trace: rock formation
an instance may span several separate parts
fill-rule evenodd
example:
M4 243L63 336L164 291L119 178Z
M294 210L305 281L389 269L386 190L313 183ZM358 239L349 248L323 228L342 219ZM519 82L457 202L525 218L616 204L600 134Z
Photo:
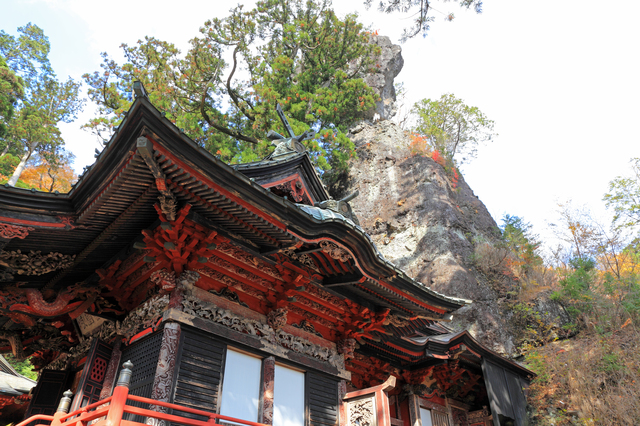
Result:
M401 47L397 45L392 44L389 38L385 36L372 36L371 43L376 44L380 49L380 54L374 57L376 72L369 74L364 78L365 82L377 92L380 96L381 100L376 103L376 108L368 113L367 118L372 119L376 113L380 119L389 119L396 115L396 94L394 86L394 79L399 73L404 65L404 61L401 54Z
M364 78L382 97L375 111L371 112L369 119L351 128L349 136L356 146L357 158L351 161L348 174L332 179L330 191L335 198L339 199L358 190L360 195L350 203L364 230L370 234L383 255L410 275L433 289L446 295L474 300L472 304L457 311L452 322L446 325L453 331L468 330L473 336L499 353L513 356L519 352L516 346L527 338L521 329L530 326L528 317L513 313L514 304L525 303L541 319L536 325L546 330L540 334L540 340L550 340L562 333L561 325L569 321L562 307L546 298L527 303L512 299L520 284L503 267L493 270L486 257L491 255L504 257L507 252L500 244L500 230L489 212L460 175L456 182L443 166L426 156L412 155L410 149L411 135L389 120L395 113L395 93L393 81L403 66L400 46L393 46L387 37L374 36L371 40L382 48L377 61L379 71ZM382 120L375 122L370 120L376 112Z
M412 276L439 292L452 296L472 299L475 303L458 311L454 322L448 325L456 331L467 329L484 343L501 353L512 353L514 349L513 337L506 316L497 302L501 296L471 264L474 251L474 241L495 241L500 235L497 226L484 205L461 177L455 189L443 168L430 158L410 155L409 144L410 136L390 121L381 121L377 124L361 123L353 129L350 136L356 147L358 159L352 162L347 180L341 190L345 194L359 189L361 195L351 203L362 227L370 234L384 256Z

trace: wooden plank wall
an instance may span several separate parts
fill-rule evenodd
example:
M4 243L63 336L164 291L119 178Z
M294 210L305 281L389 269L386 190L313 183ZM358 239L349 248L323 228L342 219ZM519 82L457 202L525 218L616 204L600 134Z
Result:
M178 369L175 385L173 403L192 408L214 412L218 412L218 396L219 392L226 345L212 338L183 328L182 333L181 352L177 361ZM198 418L186 413L175 413L192 418Z
M309 426L336 426L338 423L338 380L313 372L307 372L306 376L307 396L307 401L309 420Z

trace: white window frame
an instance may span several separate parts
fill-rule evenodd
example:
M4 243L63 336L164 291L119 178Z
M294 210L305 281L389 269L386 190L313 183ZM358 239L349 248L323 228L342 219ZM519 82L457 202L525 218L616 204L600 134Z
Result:
M276 363L274 373L274 384L273 407L273 426L306 426L307 421L306 417L307 409L306 386L307 379L306 375L306 371L287 365L279 363ZM302 405L295 408L301 409L300 416L301 423L297 424L293 424L286 422L280 424L277 423L278 413L278 383L282 385L286 383L289 384L286 377L283 380L282 375L279 381L278 379L278 369L282 372L288 371L294 374L298 373L302 376L297 378L302 378L301 389L297 389L302 396L301 401L296 401Z
M247 421L259 422L261 414L261 405L263 398L263 359L253 354L227 346L220 396L219 409L219 414ZM239 410L238 406L231 406L224 404L234 397L229 392L238 391L239 386L248 383L245 375L238 376L238 365L228 363L232 359L234 363L243 358L246 361L255 360L256 364L253 365L251 374L257 373L257 377L253 384L257 384L257 392L250 396L258 398L255 402L255 418L244 415L247 412L245 408ZM228 381L234 378L242 377L242 380ZM228 371L230 364L234 370ZM244 374L247 370L241 369ZM252 410L248 413L253 414Z

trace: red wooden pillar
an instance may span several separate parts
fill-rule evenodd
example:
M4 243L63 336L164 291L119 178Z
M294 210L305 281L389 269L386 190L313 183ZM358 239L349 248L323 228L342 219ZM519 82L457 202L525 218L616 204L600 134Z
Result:
M181 329L179 323L169 323L164 326L162 341L152 390L151 399L163 402L170 402L171 394L173 387L173 381L176 364L176 360L179 347ZM165 422L156 419L147 419L147 424L154 425L161 425ZM164 407L157 406L153 406L149 408L158 412L166 413L168 409Z
M261 422L264 424L271 425L273 424L274 401L275 377L275 358L272 356L263 360L263 391L262 418Z

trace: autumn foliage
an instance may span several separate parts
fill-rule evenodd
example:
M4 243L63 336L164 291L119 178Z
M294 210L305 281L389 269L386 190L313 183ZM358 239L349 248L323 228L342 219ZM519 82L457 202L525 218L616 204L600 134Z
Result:
M31 188L46 192L52 192L57 191L61 193L66 193L70 191L74 182L77 180L77 176L69 164L54 166L50 165L46 160L42 160L40 163L26 167L21 176L22 181Z

